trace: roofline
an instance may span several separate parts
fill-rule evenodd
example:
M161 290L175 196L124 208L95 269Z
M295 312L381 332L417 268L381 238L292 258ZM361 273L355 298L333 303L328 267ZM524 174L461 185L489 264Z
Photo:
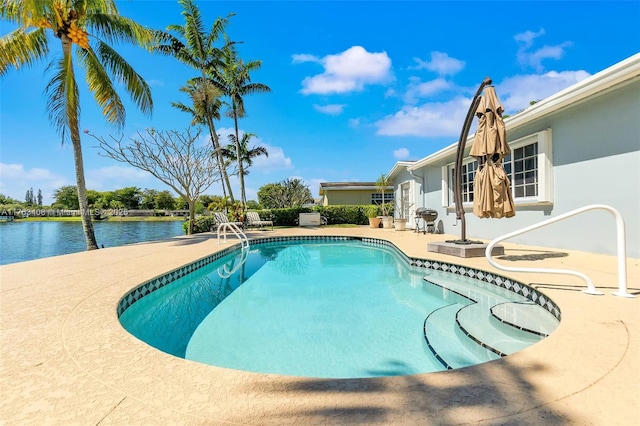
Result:
M417 162L415 161L397 161L392 168L387 174L388 177L393 176L393 174L399 171L403 168L408 168L415 163Z
M580 102L596 94L606 92L623 83L629 84L640 78L640 52L616 64L554 94L527 108L522 112L506 118L505 123L507 130L512 130L525 125L532 121L553 113L575 103ZM457 149L458 141L414 163L406 169L415 170L454 155ZM471 134L467 139L467 145L474 138Z

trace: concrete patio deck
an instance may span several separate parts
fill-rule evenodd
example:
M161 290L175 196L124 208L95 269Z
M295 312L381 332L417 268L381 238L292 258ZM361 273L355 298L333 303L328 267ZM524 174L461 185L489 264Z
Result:
M116 304L127 291L145 281L235 243L231 238L226 245L218 245L212 233L43 259L0 267L0 340L1 348L0 423L4 425L136 425L140 424L237 425L379 424L408 425L508 424L513 425L638 425L640 412L640 300L611 296L617 285L616 257L578 252L505 244L505 259L497 259L502 265L575 269L590 276L603 296L584 295L585 284L573 276L499 272L490 267L484 258L463 259L427 252L427 243L456 237L360 227L287 229L249 232L249 237L311 234L367 236L391 241L410 256L462 264L516 278L542 291L559 305L563 318L557 330L544 340L520 352L492 362L452 371L409 376L343 380L315 379L258 374L203 365L160 352L133 337L121 327L116 316ZM627 259L629 292L640 294L640 259Z

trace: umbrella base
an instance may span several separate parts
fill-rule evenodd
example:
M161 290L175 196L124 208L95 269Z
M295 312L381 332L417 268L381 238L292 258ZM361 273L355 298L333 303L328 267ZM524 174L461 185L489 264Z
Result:
M457 240L446 240L445 243L449 243L466 245L473 244L485 244L481 241L477 241L465 239L461 239Z
M479 257L484 257L488 244L479 241L461 240L451 240L447 241L428 243L427 247L427 251L464 258ZM504 247L500 245L495 245L492 250L492 255L504 255ZM459 241L465 241L460 244Z

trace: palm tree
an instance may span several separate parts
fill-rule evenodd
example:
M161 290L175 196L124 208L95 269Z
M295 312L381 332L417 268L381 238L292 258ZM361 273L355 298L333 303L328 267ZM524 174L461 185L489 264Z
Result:
M209 69L214 75L214 80L231 100L231 108L229 115L234 119L236 154L236 159L242 159L238 123L238 119L244 117L246 113L244 103L243 96L249 94L265 92L270 92L271 90L267 85L260 83L251 83L251 73L261 67L262 61L250 61L245 63L242 59L239 59L235 48L235 43L227 42L222 53L222 67ZM238 161L238 165L241 193L241 198L244 206L246 209L246 198L243 167L242 161Z
M239 144L236 144L236 136L232 134L228 135L230 143L224 148L222 150L224 156L234 162L238 163L238 160L236 148L238 146L240 147L240 151L242 167L242 172L245 176L249 174L248 168L252 166L254 158L264 155L268 158L268 152L266 148L261 146L255 146L249 150L248 145L250 139L257 135L250 133L244 133ZM246 200L244 200L245 204Z
M217 18L213 24L209 33L205 33L202 17L199 9L192 0L178 0L183 9L184 25L171 25L167 27L168 31L176 33L178 38L168 33L163 34L161 43L155 48L159 52L171 56L200 72L199 81L203 82L207 80L207 70L220 64L221 50L214 45L224 33L224 29L233 13L224 18ZM221 148L213 120L216 116L217 110L205 108L203 118L208 127L221 177L226 185L232 200L233 195L228 176L220 148ZM207 84L198 84L202 94L202 101L203 105L216 104L217 98L210 91Z
M188 81L186 86L184 86L179 90L188 94L192 101L192 106L188 106L178 102L171 102L172 106L184 112L191 114L192 118L191 125L202 124L210 124L209 129L215 131L213 124L213 119L220 120L220 110L222 103L220 97L222 93L213 83L206 79L197 78ZM228 173L226 172L227 164L224 160L224 148L221 148L213 153L216 157L219 170L221 166L225 172L220 174L224 180L222 186L224 197L227 197L227 188L231 191ZM222 166L220 160L219 155L222 155ZM215 150L216 143L214 141L213 145ZM211 138L212 142L215 139ZM218 137L216 134L216 141ZM233 196L230 191L231 197Z
M125 109L112 80L122 84L143 113L150 114L153 106L149 87L144 80L109 44L126 42L143 47L150 47L154 39L153 32L124 17L120 16L114 0L14 0L2 2L0 6L0 18L13 23L18 28L0 39L0 77L7 73L9 68L22 69L48 57L50 52L51 35L60 40L62 55L53 59L48 68L54 74L46 86L47 104L50 118L60 132L63 144L69 137L73 146L78 197L84 232L88 250L98 249L88 207L79 125L80 107L79 89L76 80L75 59L85 71L87 84L107 121L122 129L125 122Z

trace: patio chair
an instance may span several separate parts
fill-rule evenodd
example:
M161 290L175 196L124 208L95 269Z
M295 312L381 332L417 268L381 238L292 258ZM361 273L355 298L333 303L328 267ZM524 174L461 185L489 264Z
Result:
M269 220L262 220L257 212L247 212L246 215L247 223L247 227L257 227L262 228L265 226L271 226L273 231L273 221Z
M245 226L244 222L231 222L228 218L226 214L222 212L214 212L214 223L211 228L211 232L217 232L217 230L220 224L225 223L232 223L241 228L241 230Z

